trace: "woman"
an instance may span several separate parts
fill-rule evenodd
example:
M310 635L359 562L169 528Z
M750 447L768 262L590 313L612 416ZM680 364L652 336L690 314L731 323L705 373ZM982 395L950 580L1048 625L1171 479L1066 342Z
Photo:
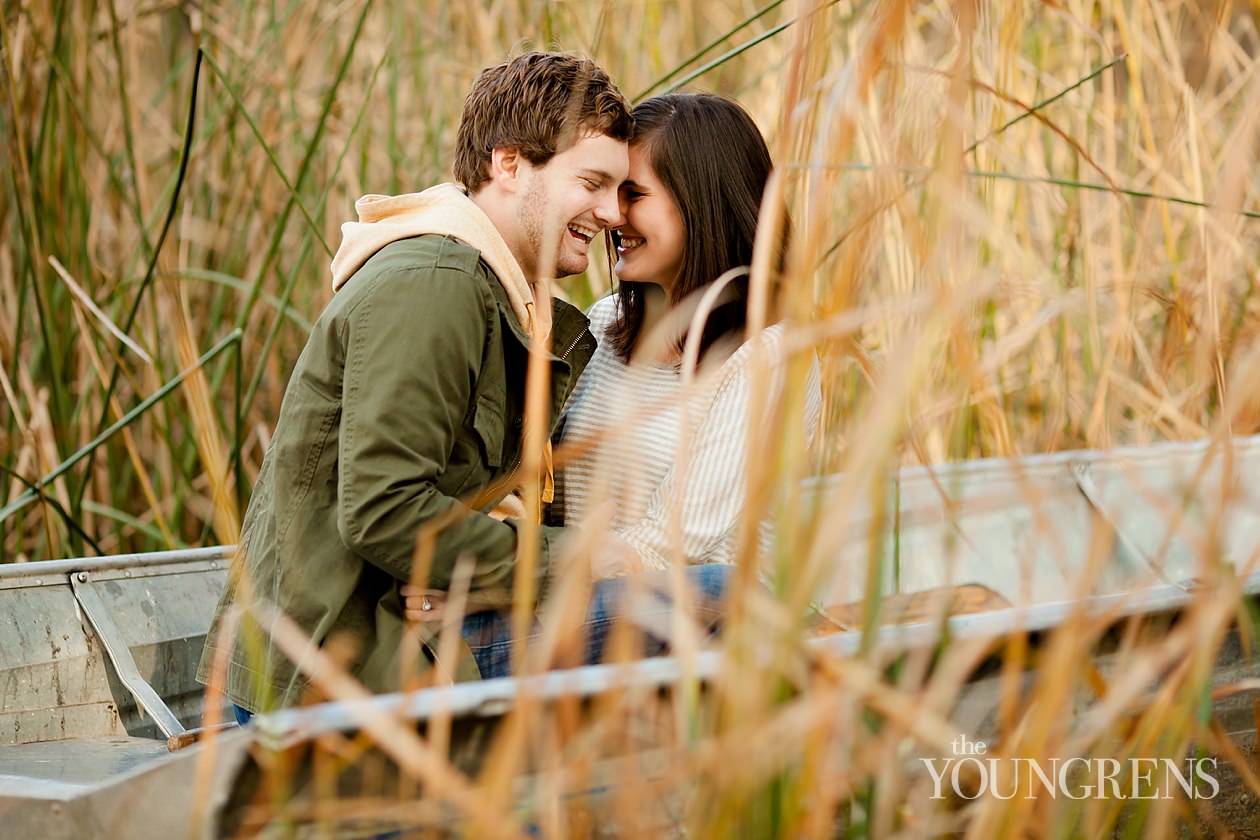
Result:
M591 500L612 496L617 502L612 531L637 553L645 569L664 569L679 551L688 564L729 563L734 559L746 474L752 359L759 352L773 359L780 347L784 327L776 324L744 344L750 290L746 274L727 280L698 337L667 328L667 313L683 311L729 271L751 264L762 195L771 171L770 155L755 123L737 103L713 94L692 93L658 96L635 107L635 132L631 140L629 178L622 188L623 225L613 231L620 285L616 293L597 302L588 315L599 345L565 410L563 442L606 441L567 463L557 474L557 499L566 523L584 520ZM809 380L804 432L813 435L821 405L816 367ZM703 382L686 387L683 352L688 339L697 345ZM783 366L771 366L770 392L782 389ZM664 327L666 340L653 343L652 333Z
M728 274L751 263L762 196L771 171L771 158L757 126L739 105L718 95L692 93L657 96L635 107L628 180L622 187L623 224L613 231L620 285L616 293L596 303L589 314L599 346L565 409L560 442L580 453L557 470L552 519L570 526L595 517L612 501L611 539L591 558L595 578L603 568L637 568L647 573L638 577L659 594L636 601L635 621L650 625L670 612L666 569L680 548L697 601L695 615L703 624L714 617L737 549L739 519L744 503L752 361L758 353L775 360L784 329L776 324L744 343L749 297L748 277ZM506 675L511 645L507 613L490 609L467 617L462 630L484 677ZM599 662L612 618L623 613L631 581L619 579L596 583L587 616L586 661ZM817 365L811 367L802 432L811 438L821 409ZM696 302L716 281L724 284L698 335L686 329ZM418 620L437 617L442 606L409 589L407 615ZM685 359L688 340L701 367L693 384ZM781 390L785 366L771 364L770 392ZM644 645L648 655L664 649L664 640L657 638ZM773 405L774 395L763 390L757 398Z

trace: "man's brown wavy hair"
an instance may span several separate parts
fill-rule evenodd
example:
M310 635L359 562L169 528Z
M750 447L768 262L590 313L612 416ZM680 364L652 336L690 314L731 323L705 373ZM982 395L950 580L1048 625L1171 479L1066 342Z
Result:
M489 180L489 167L493 149L515 147L533 165L540 166L587 134L606 135L626 142L632 133L633 121L627 101L603 69L590 60L562 53L530 52L481 72L465 102L457 135L453 169L454 177L474 194Z

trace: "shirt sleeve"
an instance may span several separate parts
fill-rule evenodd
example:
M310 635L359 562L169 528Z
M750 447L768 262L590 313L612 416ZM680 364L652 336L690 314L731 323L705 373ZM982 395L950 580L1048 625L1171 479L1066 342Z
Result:
M439 491L437 485L467 414L485 350L489 310L477 280L455 269L430 268L383 278L347 315L338 480L337 527L342 540L353 553L401 580L409 580L418 534L424 527L438 527L429 582L436 588L448 587L457 559L466 555L474 558L474 587L509 586L516 560L517 534L514 523L496 520ZM550 534L544 534L538 572L544 578L548 567Z

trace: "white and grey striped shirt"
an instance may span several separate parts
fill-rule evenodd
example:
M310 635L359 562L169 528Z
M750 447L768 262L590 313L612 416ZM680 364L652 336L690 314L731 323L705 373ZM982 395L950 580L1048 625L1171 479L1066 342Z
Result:
M670 547L680 545L687 563L729 563L735 558L737 527L745 493L748 437L751 360L754 352L765 351L770 359L780 359L783 326L770 326L756 340L744 343L715 371L699 375L685 396L681 371L665 363L628 367L608 345L604 335L615 319L617 303L615 295L600 300L590 309L591 331L600 343L565 409L562 444L588 444L586 450L557 469L556 501L567 525L580 523L594 506L607 498L614 501L613 531L637 550L647 565L666 568L672 553ZM812 441L822 409L817 362L811 366L801 431ZM758 402L768 408L776 405L783 386L786 364L771 365L768 390Z

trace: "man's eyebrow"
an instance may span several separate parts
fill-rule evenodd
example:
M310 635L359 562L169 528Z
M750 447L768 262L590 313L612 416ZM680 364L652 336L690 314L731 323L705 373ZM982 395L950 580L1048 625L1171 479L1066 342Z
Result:
M617 180L609 173L601 170L586 168L578 169L579 176L592 178L603 184Z

